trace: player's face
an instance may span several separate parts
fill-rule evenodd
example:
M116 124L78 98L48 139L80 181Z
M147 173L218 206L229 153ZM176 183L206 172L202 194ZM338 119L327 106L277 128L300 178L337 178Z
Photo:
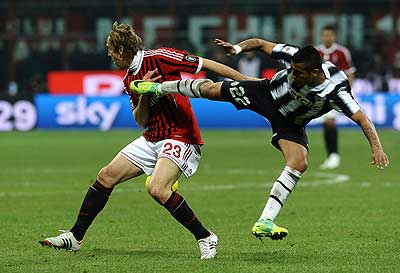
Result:
M123 51L118 50L111 45L109 41L110 37L107 38L106 47L108 51L108 54L117 66L118 68L122 69L126 69L129 67L130 63L131 60L126 60L123 55L122 52Z
M292 63L291 67L292 69L291 76L290 74L291 79L295 84L298 88L302 88L304 85L309 84L311 83L313 79L313 75L312 72L306 69L304 64L302 63Z
M336 36L334 32L330 30L323 30L321 33L321 40L323 44L327 47L330 47L336 40Z

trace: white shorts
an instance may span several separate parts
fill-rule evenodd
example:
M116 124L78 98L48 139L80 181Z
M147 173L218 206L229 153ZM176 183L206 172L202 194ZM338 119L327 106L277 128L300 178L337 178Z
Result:
M193 175L197 170L201 156L199 145L193 144L189 144L179 141L170 139L154 142L147 141L142 135L141 137L133 141L120 151L121 156L122 155L139 168L147 175L151 175L158 159L162 157L172 160L179 168L187 179L188 178Z

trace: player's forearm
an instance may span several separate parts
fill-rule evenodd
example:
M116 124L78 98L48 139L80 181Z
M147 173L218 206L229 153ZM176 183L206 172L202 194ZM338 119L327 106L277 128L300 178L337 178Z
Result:
M241 47L242 51L248 51L259 50L269 55L271 55L272 51L276 44L272 42L256 38L250 38L252 39L245 40L239 43L238 45Z
M365 114L357 120L356 121L361 128L362 128L364 134L369 142L372 152L378 151L382 151L382 146L380 142L379 137L376 130L374 125L366 115Z
M142 95L139 99L139 100L138 104L133 113L136 122L138 126L142 128L146 128L148 124L150 117L150 97L145 95Z
M229 78L235 80L259 80L256 78L250 77L243 74L238 71L227 66L223 64L207 59L203 58L203 68L213 72L223 77Z

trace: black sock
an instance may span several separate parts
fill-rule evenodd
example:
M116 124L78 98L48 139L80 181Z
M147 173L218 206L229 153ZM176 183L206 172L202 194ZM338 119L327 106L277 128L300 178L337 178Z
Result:
M324 137L327 150L329 156L332 153L338 153L338 148L337 141L338 143L337 131L337 127L335 126L329 126L325 124L324 125Z
M209 231L203 226L182 196L175 192L173 192L167 201L163 206L170 212L172 216L192 233L197 240L207 237L211 235Z
M97 215L105 206L113 189L106 188L102 185L96 180L96 181L89 189L84 199L80 209L78 217L74 225L71 229L71 231L74 235L74 236L78 241L82 240L87 230Z

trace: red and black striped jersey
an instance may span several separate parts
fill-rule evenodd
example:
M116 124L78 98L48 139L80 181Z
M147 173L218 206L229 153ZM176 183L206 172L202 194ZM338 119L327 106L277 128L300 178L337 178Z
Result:
M347 48L336 43L334 43L331 47L327 48L322 44L317 46L317 50L321 53L320 54L324 61L328 61L332 62L335 66L342 70L348 75L353 73L357 70L356 69L353 65L350 52Z
M143 134L146 140L154 142L166 139L173 139L192 144L203 144L198 125L188 98L178 94L165 95L157 99L154 98L151 102L150 119L146 129ZM149 71L157 68L161 78L158 82L180 80L181 78L181 72L185 72L195 74L201 70L203 61L201 57L191 55L183 51L170 48L162 48L153 50L151 49L139 51L135 56L123 80L126 92L130 97L131 106L133 110L138 105L139 97L137 94L129 92L129 85L131 81L142 79L145 74Z

